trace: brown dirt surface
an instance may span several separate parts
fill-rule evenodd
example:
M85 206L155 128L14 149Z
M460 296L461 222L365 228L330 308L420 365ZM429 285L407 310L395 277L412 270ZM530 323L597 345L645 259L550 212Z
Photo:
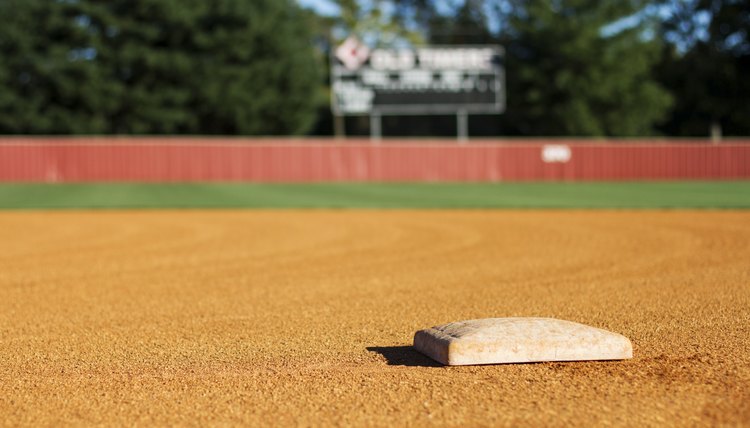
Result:
M108 425L444 425L449 426L750 425L750 211L140 211L74 212L1 212L0 221L0 424L9 426ZM456 320L510 316L544 316L575 321L625 334L634 344L634 359L623 361L442 367L410 349L415 330Z

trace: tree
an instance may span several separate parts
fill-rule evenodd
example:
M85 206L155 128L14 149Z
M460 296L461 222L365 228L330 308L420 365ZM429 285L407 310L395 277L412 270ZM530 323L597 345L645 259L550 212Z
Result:
M89 59L91 52L85 48L91 44L92 36L76 22L77 15L73 13L68 3L42 0L0 0L0 133L99 133L107 131L106 114L112 107L112 100L103 96L102 71Z
M283 134L304 132L313 121L320 66L311 44L310 26L305 14L290 0L22 0L4 0L0 17L1 49L0 79L5 79L0 104L4 117L0 123L0 132L158 134Z
M676 2L672 1L666 2L672 12L663 22L662 35L672 43L665 47L659 70L659 78L675 97L674 115L664 124L664 131L674 135L704 136L711 132L728 135L750 135L750 50L750 0L697 0Z
M399 0L390 2L395 5L394 14L400 21L415 25L414 30L424 34L430 44L499 44L506 47L507 111L501 116L485 116L472 118L472 132L488 135L500 133L526 135L633 136L653 134L657 125L669 112L672 97L652 76L659 55L661 42L648 34L653 25L651 21L640 16L646 6L641 0L531 0L523 2L508 0L489 2L478 0L439 2L428 0Z
M488 25L488 19L484 0L467 0L453 9L450 15L440 15L436 10L429 14L430 18L428 22L428 32L431 43L443 45L467 45L490 44L496 43L496 35L492 33Z
M421 33L408 23L411 9L406 4L397 0L373 0L368 3L356 0L334 0L340 11L339 16L330 21L331 25L332 40L337 43L350 36L355 36L372 47L392 47L399 44L421 44L424 40Z
M501 37L507 47L508 105L505 122L511 132L528 135L631 136L652 134L657 122L665 116L670 105L670 96L651 76L653 66L658 58L659 44L644 35L645 25L642 21L630 26L617 23L628 17L633 17L641 8L638 2L617 0L531 0L511 8L507 26Z

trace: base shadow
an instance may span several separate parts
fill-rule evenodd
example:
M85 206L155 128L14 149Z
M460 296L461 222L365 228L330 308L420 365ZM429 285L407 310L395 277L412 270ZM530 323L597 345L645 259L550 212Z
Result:
M417 367L443 367L443 365L418 352L411 346L388 346L382 347L378 346L376 347L366 347L368 351L380 354L386 359L388 365Z

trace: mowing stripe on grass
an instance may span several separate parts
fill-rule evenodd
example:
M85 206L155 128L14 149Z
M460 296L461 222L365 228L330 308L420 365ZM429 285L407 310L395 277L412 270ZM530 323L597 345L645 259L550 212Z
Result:
M95 184L0 184L0 209L93 209L236 208L569 208L690 208L743 209L750 208L750 181L713 182L626 182L549 183L362 183L268 184L236 183L188 183L166 184L117 183Z

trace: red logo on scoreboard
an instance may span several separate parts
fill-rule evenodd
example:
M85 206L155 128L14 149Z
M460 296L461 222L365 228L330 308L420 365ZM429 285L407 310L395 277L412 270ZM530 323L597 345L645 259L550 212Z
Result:
M360 42L356 37L348 37L336 50L335 55L344 65L348 70L355 70L359 68L369 59L370 51L368 47Z

